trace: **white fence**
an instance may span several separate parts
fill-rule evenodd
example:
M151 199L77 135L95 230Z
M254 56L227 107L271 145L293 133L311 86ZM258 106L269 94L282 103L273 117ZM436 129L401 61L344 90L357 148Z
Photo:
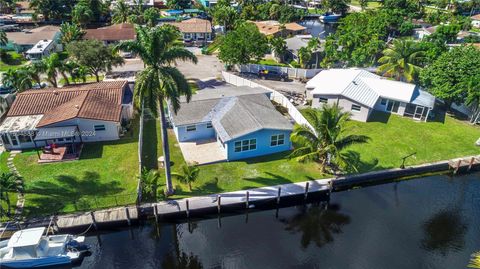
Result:
M287 67L273 66L268 65L250 64L245 65L237 65L234 67L236 71L244 73L253 73L257 74L261 70L269 70L276 71L288 74L288 78L301 79L309 79L313 77L323 69L304 69Z
M288 109L289 114L295 122L301 125L307 125L310 129L314 130L310 124L300 112L289 100L289 99L282 94L274 90L267 87L230 73L223 71L222 75L224 79L227 83L232 84L236 86L242 86L257 87L265 89L272 92L271 97L272 100L277 103Z

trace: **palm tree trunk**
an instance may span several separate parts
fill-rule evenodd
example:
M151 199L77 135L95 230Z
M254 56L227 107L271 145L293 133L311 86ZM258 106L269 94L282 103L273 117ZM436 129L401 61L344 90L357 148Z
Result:
M9 195L7 191L6 193L6 200L5 200L7 204L7 215L10 216L11 214L11 205Z
M164 105L163 100L159 100L160 112L160 116L161 120L160 121L161 125L162 137L162 147L164 155L164 163L166 179L167 195L170 195L174 193L173 189L171 176L170 157L169 146L167 128Z

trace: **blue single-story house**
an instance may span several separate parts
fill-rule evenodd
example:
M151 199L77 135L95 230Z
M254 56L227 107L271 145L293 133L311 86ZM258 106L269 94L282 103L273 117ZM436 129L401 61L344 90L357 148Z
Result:
M227 86L223 86L213 89L203 89L193 96L188 104L183 98L179 111L175 114L169 105L169 114L178 142L186 142L208 140L214 139L224 153L227 161L242 159L286 151L291 149L290 135L292 131L293 125L291 121L277 111L270 100L270 92L264 89L258 88Z

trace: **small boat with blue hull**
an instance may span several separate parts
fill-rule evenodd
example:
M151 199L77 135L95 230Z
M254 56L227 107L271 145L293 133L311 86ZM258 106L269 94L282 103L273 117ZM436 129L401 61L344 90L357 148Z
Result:
M10 239L0 242L0 268L39 268L72 264L82 258L82 254L88 251L88 247L83 244L85 238L81 236L76 237L71 235L44 235L45 227L27 229L15 232Z
M331 23L338 22L338 20L343 16L340 14L333 13L327 12L326 13L320 16L319 18L321 22L326 23Z

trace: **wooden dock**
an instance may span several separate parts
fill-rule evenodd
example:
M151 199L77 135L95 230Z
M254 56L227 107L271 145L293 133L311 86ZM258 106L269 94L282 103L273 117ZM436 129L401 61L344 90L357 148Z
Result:
M476 165L480 164L480 156L471 156L473 157L464 158L460 158L452 160L451 160L447 163L449 164L449 168L453 169L453 173L456 174L457 174L460 168L466 167L467 169L467 171L469 171Z
M120 222L130 225L132 221L138 220L138 212L137 207L133 206L127 207L122 207L103 210L97 211L74 214L62 215L57 217L55 222L55 226L59 231L67 229L76 228L82 228L92 226L96 229L101 225L106 225L117 224Z

